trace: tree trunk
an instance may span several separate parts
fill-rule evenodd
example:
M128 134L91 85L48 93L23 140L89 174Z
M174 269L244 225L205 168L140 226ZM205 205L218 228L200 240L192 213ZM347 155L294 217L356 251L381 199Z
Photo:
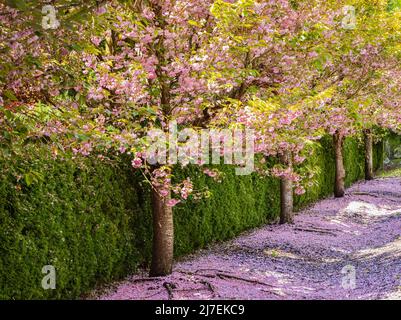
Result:
M292 180L282 177L280 181L281 208L280 215L280 224L293 223L293 184ZM286 152L280 157L281 163L291 168L292 166L292 156L291 152Z
M150 272L151 277L170 275L172 271L173 257L174 236L173 213L172 207L168 206L167 203L171 198L171 193L164 197L162 197L157 190L152 189L153 232L153 246L151 267Z
M342 150L344 139L344 137L338 132L336 132L333 137L335 156L335 184L334 191L335 197L343 197L345 193L345 172L343 154Z
M372 133L370 129L365 129L364 132L365 152L365 179L368 180L372 180L374 179L373 166L373 140Z

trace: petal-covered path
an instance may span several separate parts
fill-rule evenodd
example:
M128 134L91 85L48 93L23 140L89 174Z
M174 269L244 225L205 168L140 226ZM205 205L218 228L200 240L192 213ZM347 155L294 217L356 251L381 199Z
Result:
M114 285L101 295L99 299L387 299L401 298L401 178L383 178L368 182L361 182L348 189L344 199L325 199L297 214L294 225L268 225L227 242L189 256L174 266L174 272L171 276L149 280L145 274L132 276L124 281Z

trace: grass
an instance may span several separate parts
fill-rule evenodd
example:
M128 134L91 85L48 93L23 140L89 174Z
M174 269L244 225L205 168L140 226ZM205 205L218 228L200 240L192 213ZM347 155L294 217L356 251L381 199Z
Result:
M384 170L378 173L378 176L381 177L401 177L401 168L395 168L388 170Z

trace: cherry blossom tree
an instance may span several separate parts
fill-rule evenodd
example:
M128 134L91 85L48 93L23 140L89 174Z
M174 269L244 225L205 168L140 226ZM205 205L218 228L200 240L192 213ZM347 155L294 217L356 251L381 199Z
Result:
M381 1L374 3L367 1L359 1L352 10L347 7L346 2L328 1L320 6L322 11L320 24L322 32L316 34L316 41L310 48L309 55L315 56L315 61L305 66L306 70L302 88L312 96L318 94L325 96L321 106L314 112L316 121L320 123L320 127L333 137L336 164L335 195L339 197L343 196L345 191L344 183L345 175L342 146L346 136L352 135L361 130L362 115L375 114L381 114L380 104L375 104L372 96L377 97L377 89L386 82L382 77L383 72L390 70L396 66L395 59L397 55L399 39L399 16L398 12L388 10L387 2ZM372 168L371 143L367 142L367 149L368 179ZM366 134L374 124L373 118L371 122L364 122Z
M87 2L63 1L43 11L44 1L16 2L13 6L0 4L0 51L2 56L0 79L0 122L2 126L1 145L22 120L26 137L45 138L54 155L69 149L74 155L107 154L127 155L131 157L133 170L141 171L151 187L153 219L153 250L150 276L161 276L171 273L174 247L173 207L196 191L189 178L173 183L174 171L180 150L188 157L181 165L190 163L200 166L206 162L198 152L193 153L189 140L206 129L240 128L255 130L255 153L260 154L262 163L268 157L277 157L280 163L267 172L281 180L281 223L293 222L293 193L302 194L313 174L297 172L296 165L304 160L310 142L326 134L332 135L336 159L335 196L343 196L345 176L342 145L345 137L363 131L366 138L366 178L372 178L372 131L376 126L399 128L400 113L398 109L400 20L399 12L384 1L370 1L358 0L352 9L345 1L266 1L248 0L226 1L160 0L122 1L112 0ZM178 136L156 151L156 162L148 152L159 138ZM179 135L177 129L186 129L185 134ZM205 174L215 174L207 168Z

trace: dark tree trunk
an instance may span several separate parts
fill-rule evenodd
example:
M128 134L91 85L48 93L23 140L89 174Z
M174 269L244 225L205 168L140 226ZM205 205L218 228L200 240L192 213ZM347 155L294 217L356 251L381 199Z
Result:
M364 132L365 152L365 179L368 180L372 180L374 179L373 166L373 140L372 133L370 129L365 129Z
M342 150L344 139L344 137L338 132L336 132L333 137L335 156L335 184L334 191L335 197L343 197L345 193L345 172L343 154Z
M280 215L280 224L293 223L293 184L292 180L282 177L280 181L281 208ZM280 158L281 163L289 167L292 167L292 156L291 152L285 152Z
M172 271L173 257L174 236L173 213L172 207L167 206L167 203L171 197L171 193L165 197L160 196L157 190L152 189L152 200L153 222L153 244L152 259L150 273L150 277L170 275Z

